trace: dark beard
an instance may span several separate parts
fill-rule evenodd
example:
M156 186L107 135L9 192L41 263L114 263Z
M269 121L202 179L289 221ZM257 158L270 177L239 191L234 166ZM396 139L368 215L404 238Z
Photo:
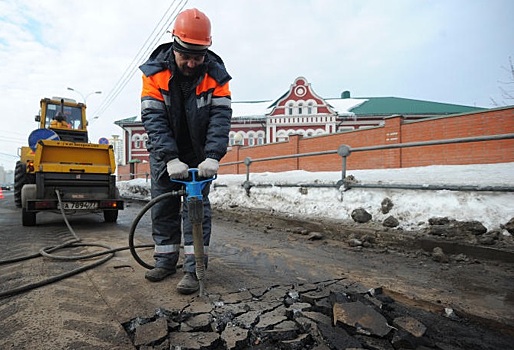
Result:
M185 64L182 66L180 66L178 67L181 74L186 77L191 78L195 78L199 76L202 69L202 65L197 66L194 68L190 68Z

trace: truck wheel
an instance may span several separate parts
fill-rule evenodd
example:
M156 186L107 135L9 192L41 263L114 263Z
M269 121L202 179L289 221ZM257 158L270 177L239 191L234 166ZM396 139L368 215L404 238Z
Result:
M27 184L22 187L21 192L22 217L22 226L36 226L36 212L26 210L28 206L27 203L29 199L36 199L36 184Z
M113 223L117 221L118 215L118 210L105 210L103 211L104 217L104 221L108 223Z
M26 166L21 161L17 161L16 163L14 179L14 200L16 207L20 208L22 206L21 191L23 186L27 181L26 170Z
M118 210L105 210L103 211L104 215L104 221L108 223L114 223L117 221L118 215ZM118 188L115 188L114 191L114 197L115 199L119 199L120 198L120 194Z
M36 212L30 212L28 211L24 208L22 208L22 225L25 226L35 226L36 224Z

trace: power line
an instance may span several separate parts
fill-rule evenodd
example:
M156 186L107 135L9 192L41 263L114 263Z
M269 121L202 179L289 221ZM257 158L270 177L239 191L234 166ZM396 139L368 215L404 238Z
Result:
M148 54L155 44L164 35L165 31L159 36L155 33L159 25L173 6L174 2L167 10L150 36L146 41L147 48L141 47L138 53L115 86L110 92L97 111L94 115L98 115L103 113L114 101L131 79L137 70L140 63ZM161 25L160 32L166 27L170 25L168 23L170 18L174 19L176 16L175 12L178 6L169 16L165 22ZM153 35L152 42L148 42ZM185 2L182 7L185 5Z
M0 152L0 156L5 157L19 158L17 157L19 156L12 154L11 154Z
M23 133L11 130L7 131L8 130L0 130L0 135L1 133L8 134L10 136L14 135L12 134L23 136L25 136L25 133Z
M163 37L167 29L186 5L188 0L180 0L175 8L172 10L177 1L173 1L169 8L165 12L154 29L124 72L122 76L111 90L93 115L98 116L102 114L114 101L126 86L137 70L140 65L154 47L157 42ZM167 15L170 11L171 9L171 13Z
M173 6L175 2L175 0L165 12L161 18L157 25L152 32L138 52L132 61L126 69L122 76L115 85L115 86L109 93L98 109L94 114L95 116L101 114L108 108L123 89L132 77L138 66L140 61L143 56L143 52L146 52L145 45L149 45L149 41L153 35L152 44L157 36L156 32L159 25L163 21L167 14Z
M28 139L26 138L16 138L0 136L0 142L24 142Z

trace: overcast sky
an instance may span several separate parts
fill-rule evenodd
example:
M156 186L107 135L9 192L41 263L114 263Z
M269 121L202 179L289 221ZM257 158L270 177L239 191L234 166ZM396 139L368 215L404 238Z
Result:
M370 97L391 96L493 108L491 98L502 105L514 103L501 97L501 81L509 81L509 57L514 57L514 1L508 0L345 0L282 0L278 1L212 0L153 1L137 0L0 0L0 101L2 125L0 131L0 165L13 170L18 146L27 143L28 134L38 126L34 121L41 97L62 96L82 100L82 95L87 97L91 141L123 132L112 122L139 114L141 78L137 67L155 46L172 38L166 32L176 9L197 7L211 17L213 42L212 50L222 56L233 79L231 88L234 101L274 100L284 94L297 76L304 76L320 96L327 98L339 97L342 91L349 90L353 97ZM67 86L80 92L67 91ZM102 90L102 94L88 94Z

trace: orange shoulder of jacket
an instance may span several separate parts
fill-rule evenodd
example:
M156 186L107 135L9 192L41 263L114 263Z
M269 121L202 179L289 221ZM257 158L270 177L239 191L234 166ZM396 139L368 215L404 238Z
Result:
M142 75L143 86L142 90L141 97L151 97L163 101L163 99L161 91L168 91L168 83L172 73L168 70L164 70L149 77Z
M207 74L205 77L196 89L197 95L210 90L213 90L213 95L216 96L230 96L230 93L229 86L228 82L223 85L219 85L217 81Z

